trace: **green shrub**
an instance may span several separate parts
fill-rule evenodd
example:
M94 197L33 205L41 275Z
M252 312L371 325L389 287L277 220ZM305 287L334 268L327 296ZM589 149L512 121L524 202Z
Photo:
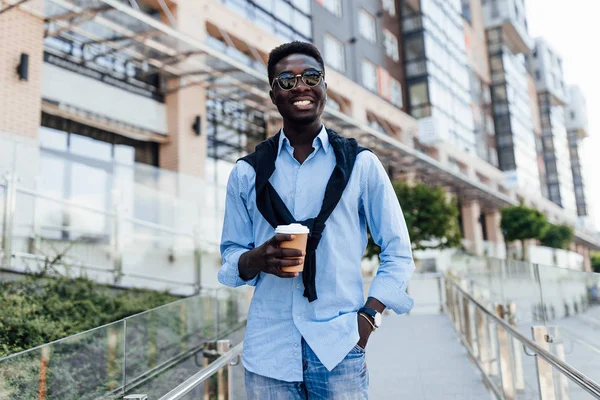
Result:
M165 292L136 289L118 291L107 286L98 284L84 277L74 278L41 274L10 282L0 282L0 353L1 357L115 321L140 312L174 301L178 298Z

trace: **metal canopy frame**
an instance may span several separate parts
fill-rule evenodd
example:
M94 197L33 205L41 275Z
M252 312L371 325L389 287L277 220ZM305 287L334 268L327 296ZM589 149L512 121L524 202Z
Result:
M265 62L259 52L250 44L238 38L234 41L227 33L211 24L211 30L217 28L220 38L208 38L212 43L201 42L142 12L135 0L45 0L44 15L48 24L53 24L58 27L58 32L47 29L47 35L74 36L87 43L102 43L111 49L108 54L117 54L150 74L157 73L170 81L163 93L169 94L180 89L198 85L211 90L213 96L239 101L251 108L264 112L266 117L273 115L274 108L270 101ZM468 200L481 200L483 210L517 204L517 199L449 167L395 138L341 112L327 105L323 117L327 125L373 149L393 170L401 172L416 172L422 180L448 187ZM172 25L174 20L164 0L158 2ZM577 238L597 248L597 242L584 234ZM377 118L377 122L388 132L393 131L387 122ZM244 52L243 57L237 57L242 53L235 46L235 42L243 42ZM239 53L229 54L231 48ZM13 5L22 2L12 0Z

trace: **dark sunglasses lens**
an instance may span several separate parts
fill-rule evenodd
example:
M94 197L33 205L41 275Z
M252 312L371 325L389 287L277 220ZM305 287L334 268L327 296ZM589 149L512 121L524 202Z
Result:
M306 71L302 76L303 82L307 85L313 87L319 84L321 78L321 74L317 71Z
M278 79L279 84L282 89L286 90L290 90L294 87L296 82L296 78L294 75L290 74L282 74Z

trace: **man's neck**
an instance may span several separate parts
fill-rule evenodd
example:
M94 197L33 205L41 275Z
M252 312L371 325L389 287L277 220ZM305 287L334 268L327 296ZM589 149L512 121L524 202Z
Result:
M289 141L291 146L296 149L301 148L312 148L313 141L319 134L322 128L322 123L320 118L309 124L297 124L284 121L283 127L285 134Z

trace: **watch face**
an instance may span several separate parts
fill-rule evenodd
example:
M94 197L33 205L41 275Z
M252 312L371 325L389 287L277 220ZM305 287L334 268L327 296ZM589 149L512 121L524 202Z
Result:
M382 314L380 313L376 313L374 319L375 325L376 327L380 327L381 326L382 318Z

